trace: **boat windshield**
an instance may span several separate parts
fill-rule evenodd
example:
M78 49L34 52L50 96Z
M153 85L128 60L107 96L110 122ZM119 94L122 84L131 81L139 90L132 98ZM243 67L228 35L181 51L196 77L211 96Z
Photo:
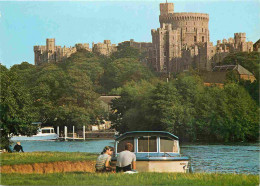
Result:
M160 152L173 152L178 153L178 142L177 140L173 140L167 137L160 137Z
M53 133L53 129L42 129L42 133Z
M126 143L130 143L133 144L133 148L132 152L134 152L135 146L134 141L134 137L128 137L126 138L125 138L122 140L118 142L117 151L117 153L121 153L120 152L125 150L125 147Z
M138 140L138 152L157 152L157 145L156 136L141 136L143 137L139 137Z

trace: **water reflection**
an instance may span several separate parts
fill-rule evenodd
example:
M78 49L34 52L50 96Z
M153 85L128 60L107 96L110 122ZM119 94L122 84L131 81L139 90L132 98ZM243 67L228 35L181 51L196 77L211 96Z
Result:
M191 157L193 168L195 172L211 172L234 173L259 174L259 153L260 149L258 144L246 144L214 145L188 144L181 145L181 154ZM25 152L40 151L50 151L73 152L83 152L100 153L104 147L108 145L112 146L114 145L113 140L89 140L84 142L70 141L61 142L59 141L23 141L21 142Z

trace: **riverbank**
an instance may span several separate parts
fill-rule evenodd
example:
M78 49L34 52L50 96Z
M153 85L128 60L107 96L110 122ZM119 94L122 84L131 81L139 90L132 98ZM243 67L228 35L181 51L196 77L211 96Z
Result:
M95 161L98 154L79 152L33 152L29 153L4 153L0 155L1 159L1 185L259 185L259 178L257 175L245 174L231 174L209 173L196 173L192 174L170 173L141 173L130 175L121 173L114 174L116 173L107 174L109 173L95 173L94 170Z
M115 174L103 173L82 173L77 172L73 173L64 173L42 174L2 174L1 184L4 185L185 185L227 185L244 185L242 186L251 185L259 185L259 177L255 175L233 174L195 173L197 174L170 173L145 173L129 174L119 173Z
M1 164L2 166L7 165L16 165L27 164L42 163L59 162L68 161L73 162L77 161L96 160L97 156L98 155L93 153L77 152L26 152L24 153L2 153L0 156L1 160Z

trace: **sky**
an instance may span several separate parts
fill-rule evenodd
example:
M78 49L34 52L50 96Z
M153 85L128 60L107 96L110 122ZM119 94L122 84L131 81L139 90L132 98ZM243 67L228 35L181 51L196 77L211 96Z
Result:
M77 43L89 43L91 47L93 42L103 42L103 40L110 40L115 44L132 39L139 42L152 42L151 29L159 28L159 3L164 3L165 1L154 0L132 1L98 1L58 1L0 1L0 63L4 65L8 68L13 65L22 63L24 60L34 65L34 58L33 45L46 45L46 38L55 38L56 45L64 46L73 46ZM245 32L247 35L247 40L255 42L260 38L260 0L232 0L227 1L223 0L202 0L198 1L190 0L168 0L168 2L174 3L174 12L187 12L208 13L210 18L209 23L210 39L215 45L217 40L221 40L224 38L234 37L234 33L239 32Z

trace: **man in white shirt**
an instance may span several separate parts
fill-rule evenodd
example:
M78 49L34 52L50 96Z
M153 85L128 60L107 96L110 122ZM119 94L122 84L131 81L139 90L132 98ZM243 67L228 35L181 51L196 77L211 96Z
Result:
M134 150L133 149L133 145L130 143L126 143L124 151L120 152L117 158L116 168L116 172L124 172L134 170L136 169L136 157L134 153L130 151Z

